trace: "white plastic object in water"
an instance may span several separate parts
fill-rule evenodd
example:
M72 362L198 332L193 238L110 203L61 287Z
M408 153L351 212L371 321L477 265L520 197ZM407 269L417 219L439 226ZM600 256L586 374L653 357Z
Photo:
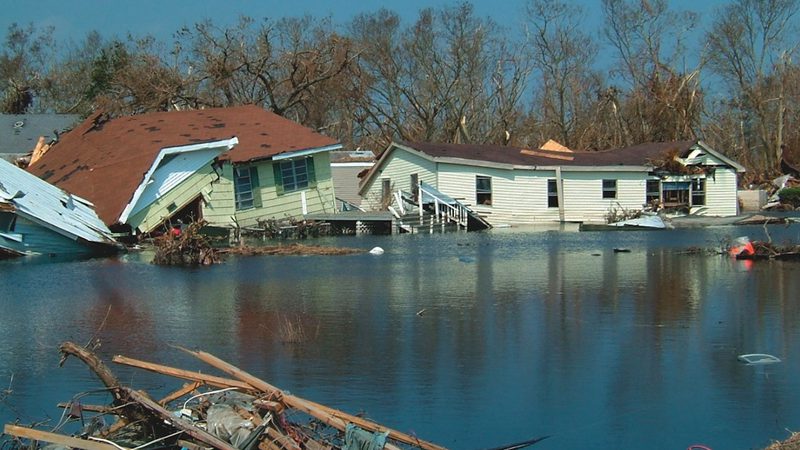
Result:
M739 355L737 359L742 362L749 364L747 365L768 364L778 363L782 361L775 356L767 354L756 353L754 354L747 354Z
M370 254L375 255L380 255L384 254L384 250L380 247L373 247L369 252Z

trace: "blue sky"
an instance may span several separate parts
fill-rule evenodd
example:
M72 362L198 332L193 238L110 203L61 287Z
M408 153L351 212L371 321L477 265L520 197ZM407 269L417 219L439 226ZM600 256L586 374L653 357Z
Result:
M373 0L351 1L316 0L283 0L279 1L233 0L222 1L200 0L107 0L37 0L24 2L17 0L3 0L4 6L0 21L0 31L4 37L9 25L15 22L21 25L32 23L38 27L55 26L57 41L64 43L69 41L80 42L90 30L97 30L105 37L123 37L129 32L137 36L151 34L160 40L168 41L173 33L180 28L209 18L219 25L234 24L240 15L247 15L255 18L270 17L299 16L307 13L319 17L331 15L337 23L345 23L357 13L374 11L384 7L399 12L406 23L412 22L420 9L427 7L437 8L459 3L451 0ZM512 30L520 26L525 0L475 0L471 2L479 16L489 16L499 23ZM722 0L671 0L674 9L690 9L699 13L704 18L710 17L715 6L726 3ZM577 2L586 6L589 17L587 21L593 32L599 31L600 17L599 0Z

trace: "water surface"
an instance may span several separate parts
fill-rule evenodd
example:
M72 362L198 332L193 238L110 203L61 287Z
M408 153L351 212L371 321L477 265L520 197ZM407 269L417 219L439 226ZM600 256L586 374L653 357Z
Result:
M725 256L686 254L687 247L717 248L725 238L743 235L765 240L764 228L759 226L659 232L574 232L513 229L468 234L376 236L328 238L319 243L369 249L376 245L385 248L385 255L232 257L220 266L188 269L149 265L151 254L130 254L117 258L82 261L22 260L0 262L0 389L11 388L0 404L0 420L30 423L49 418L54 425L61 415L55 404L101 386L81 363L72 359L59 369L58 344L67 339L85 344L96 333L103 345L97 351L106 360L117 354L188 368L210 370L170 346L174 344L206 350L294 394L351 412L361 412L386 425L456 449L478 449L550 434L536 449L678 448L700 443L715 449L759 448L800 426L800 359L798 355L800 262L739 262ZM123 382L158 395L180 387L179 381L113 365ZM784 361L770 366L746 366L735 359L741 353L771 353ZM301 325L308 339L301 343L284 343L278 328L286 319ZM771 239L800 241L799 228L770 226Z

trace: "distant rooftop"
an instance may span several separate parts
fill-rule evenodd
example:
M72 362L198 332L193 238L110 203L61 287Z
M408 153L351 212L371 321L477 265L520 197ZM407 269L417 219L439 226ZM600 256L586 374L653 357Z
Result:
M18 115L0 114L0 155L17 155L31 152L37 144L39 137L44 137L46 144L55 139L57 135L70 129L80 121L80 116L73 114L32 114Z

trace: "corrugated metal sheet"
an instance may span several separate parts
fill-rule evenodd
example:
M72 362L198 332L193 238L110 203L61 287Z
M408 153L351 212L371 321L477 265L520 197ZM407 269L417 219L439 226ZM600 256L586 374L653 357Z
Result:
M23 217L35 224L49 229L72 240L80 239L93 243L115 245L115 242L108 228L98 217L90 203L64 191L5 161L0 160L0 202L13 206L18 216Z

